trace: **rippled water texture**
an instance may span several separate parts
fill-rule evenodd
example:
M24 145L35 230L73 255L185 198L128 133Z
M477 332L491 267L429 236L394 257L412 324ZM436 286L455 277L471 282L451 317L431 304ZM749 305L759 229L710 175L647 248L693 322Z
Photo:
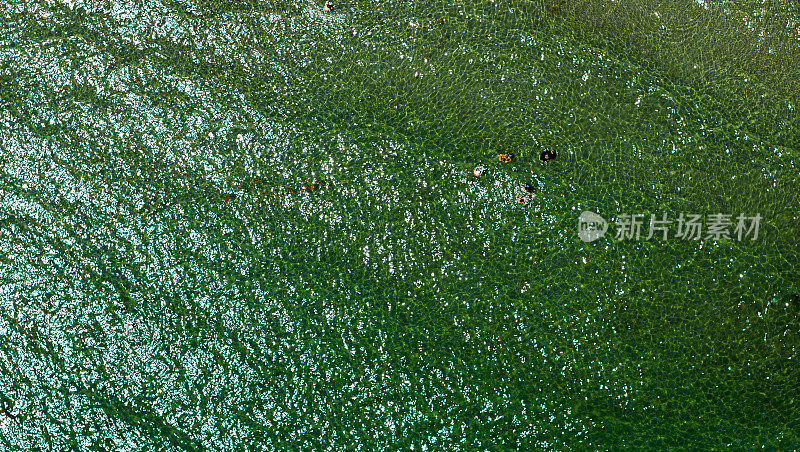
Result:
M3 1L0 43L0 400L0 432L5 450L492 450L800 448L798 221L798 159L796 11L770 9L758 3L605 2L339 3L330 15L314 3L235 1ZM611 221L622 213L676 217L680 214L762 215L758 239L616 240L611 232L593 243L578 239L578 216L586 209ZM548 149L559 157L543 163L537 156Z

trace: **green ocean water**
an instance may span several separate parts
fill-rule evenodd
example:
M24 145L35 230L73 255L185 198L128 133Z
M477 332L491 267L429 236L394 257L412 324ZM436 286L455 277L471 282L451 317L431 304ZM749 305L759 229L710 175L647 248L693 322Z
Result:
M182 450L440 450L444 451L800 449L800 321L798 61L798 11L760 2L475 2L337 3L332 15L313 3L236 1L18 2L0 1L0 315L0 436L3 450L177 451ZM678 215L731 215L730 239L683 239L675 235ZM578 220L582 211L594 211L611 223L607 236L589 243L579 239ZM616 239L615 218L627 214L643 215L641 239ZM651 215L676 221L667 239L645 239ZM761 216L758 236L735 236L736 216ZM544 149L559 154L552 162L537 159ZM512 163L498 162L497 153L513 153ZM471 175L477 164L487 168L480 178Z

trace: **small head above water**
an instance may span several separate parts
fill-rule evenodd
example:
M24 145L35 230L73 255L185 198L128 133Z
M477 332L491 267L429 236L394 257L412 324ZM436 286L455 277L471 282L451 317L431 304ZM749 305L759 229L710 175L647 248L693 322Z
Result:
M552 151L548 150L541 153L540 152L539 159L541 160L546 161L557 158L557 154Z

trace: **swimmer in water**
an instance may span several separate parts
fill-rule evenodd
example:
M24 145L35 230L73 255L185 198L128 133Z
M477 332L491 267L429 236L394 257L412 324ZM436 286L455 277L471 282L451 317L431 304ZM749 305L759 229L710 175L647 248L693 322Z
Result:
M529 199L534 192L536 187L529 183L522 186L524 193L516 198L517 202L521 205L526 205Z
M333 6L333 5L330 1L326 1L326 2L323 8L323 12L332 12Z
M513 160L513 155L509 153L501 153L497 155L499 161L500 161L504 163L509 163Z
M540 152L539 158L540 160L545 161L551 160L556 158L558 156L552 151L548 150L541 153Z
M473 174L475 177L479 177L481 176L485 173L486 169L482 166L478 166L473 170Z

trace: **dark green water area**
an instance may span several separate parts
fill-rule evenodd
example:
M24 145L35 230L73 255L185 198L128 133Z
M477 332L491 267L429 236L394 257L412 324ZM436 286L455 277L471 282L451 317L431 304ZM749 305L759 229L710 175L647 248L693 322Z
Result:
M324 15L321 2L233 0L0 0L0 449L12 451L374 451L695 450L800 449L800 120L800 11L794 2L646 0L342 1ZM679 238L680 214L731 215L730 237ZM582 241L578 219L582 211L593 211L610 222L604 238ZM617 217L642 214L642 237L617 239ZM733 233L739 215L760 217L758 237ZM651 215L675 221L666 237L646 238ZM537 157L547 149L559 157L546 163Z

